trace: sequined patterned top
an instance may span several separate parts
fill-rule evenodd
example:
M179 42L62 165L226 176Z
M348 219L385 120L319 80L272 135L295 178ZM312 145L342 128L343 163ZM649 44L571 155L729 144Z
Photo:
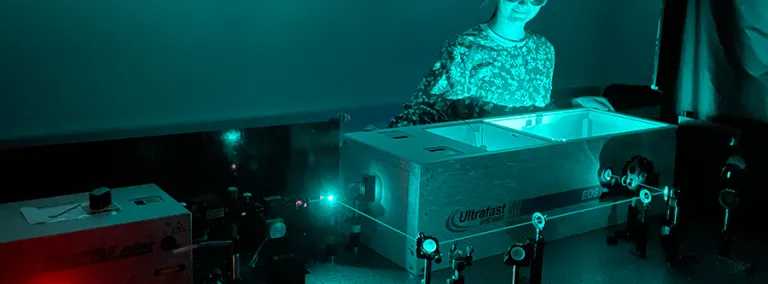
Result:
M528 32L522 42L508 41L496 34L485 24L481 24L461 34L445 43L435 64L423 80L409 103L405 104L405 111L391 120L388 127L399 127L477 118L509 114L532 112L540 110L553 109L553 103L550 95L555 62L555 53L553 45L542 36Z

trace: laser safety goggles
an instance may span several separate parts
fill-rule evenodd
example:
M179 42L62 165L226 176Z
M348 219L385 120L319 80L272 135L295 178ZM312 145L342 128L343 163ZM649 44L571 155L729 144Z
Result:
M507 0L507 2L521 4L529 4L532 6L540 7L541 6L545 5L547 2L547 0Z

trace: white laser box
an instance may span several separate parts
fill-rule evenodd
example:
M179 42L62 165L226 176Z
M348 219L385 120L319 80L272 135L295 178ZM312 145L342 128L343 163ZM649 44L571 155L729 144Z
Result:
M654 164L661 185L672 185L676 142L676 126L620 114L584 109L573 109L524 115L353 133L344 136L341 154L341 178L344 185L359 184L362 176L369 173L375 176L378 190L375 202L361 208L365 213L414 238L420 232L436 237L442 242L488 232L529 221L535 211L550 215L580 212L563 218L548 220L544 235L550 241L626 222L628 203L579 212L608 202L599 198L604 190L599 183L598 172L602 165L620 171L629 160L636 156L646 157ZM415 259L415 241L363 217L361 237L364 244L414 274L422 274L423 262ZM535 233L533 226L522 226L514 229L490 233L460 241L459 247L470 245L475 248L475 259L499 255L511 245ZM651 204L651 214L662 213L665 207L660 197ZM450 261L445 261L434 269L448 268ZM440 249L446 253L451 246L444 244Z

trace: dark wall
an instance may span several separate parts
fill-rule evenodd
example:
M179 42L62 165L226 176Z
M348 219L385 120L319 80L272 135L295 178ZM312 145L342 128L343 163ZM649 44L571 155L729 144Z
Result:
M0 139L153 127L218 121L405 102L433 63L441 45L453 35L488 19L493 5L483 5L484 0L424 0L360 1L338 0L224 1L172 0L94 1L80 0L54 1L2 0L0 7L0 92ZM660 1L559 0L550 2L530 24L530 29L547 37L558 50L554 89L606 85L611 83L650 84Z
M332 121L285 126L217 131L54 145L0 150L0 186L3 190L0 203L40 198L88 191L104 186L113 188L148 183L155 183L180 201L203 194L226 190L230 186L236 186L257 196L279 194L303 195L310 191L318 191L321 183L338 176L339 121ZM238 133L238 141L231 141L230 133Z

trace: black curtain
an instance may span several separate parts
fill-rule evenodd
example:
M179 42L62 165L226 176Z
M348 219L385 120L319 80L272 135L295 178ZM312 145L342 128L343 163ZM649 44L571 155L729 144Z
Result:
M667 123L678 123L678 114L713 123L700 122L681 124L678 134L678 143L675 176L675 185L688 193L688 214L721 223L724 211L717 201L717 194L723 187L720 175L728 157L735 154L741 155L746 161L749 180L742 190L744 195L739 217L732 218L735 223L750 222L750 216L763 215L762 207L754 205L768 201L768 192L761 188L763 176L768 170L768 138L765 134L768 130L768 18L764 16L768 8L768 0L665 0L664 7L657 84L663 95L662 118ZM734 147L729 144L734 136L739 141ZM755 233L764 234L755 227ZM739 226L735 227L750 228L754 226Z
M768 18L764 16L768 8L768 0L668 0L665 4L665 11L661 45L659 72L659 85L668 100L665 109L666 119L672 119L672 113L680 114L691 111L697 119L712 120L724 118L731 120L744 120L768 123Z

